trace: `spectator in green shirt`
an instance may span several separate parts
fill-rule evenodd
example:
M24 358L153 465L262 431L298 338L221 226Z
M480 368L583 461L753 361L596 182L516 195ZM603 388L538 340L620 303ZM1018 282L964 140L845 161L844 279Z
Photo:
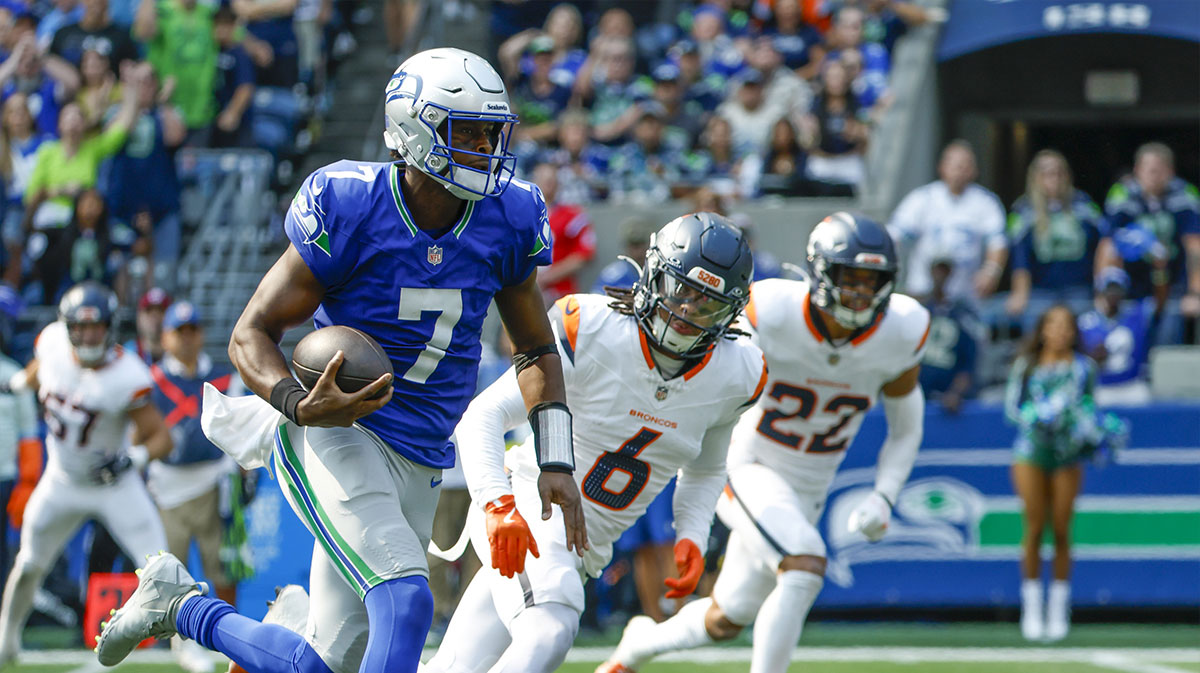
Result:
M180 108L189 131L188 145L205 144L205 136L216 113L214 95L216 79L218 47L213 37L213 7L193 0L144 0L139 7L133 29L135 38L148 44L148 59L167 88L173 86L171 102Z
M150 70L146 63L123 68L122 75L124 96L118 111L100 133L89 137L85 136L86 124L83 113L77 103L71 102L63 107L58 122L60 140L43 143L38 150L35 166L25 192L26 211L23 226L28 237L26 253L38 268L47 250L55 247L71 219L75 199L81 192L96 186L99 164L123 147L138 111L138 93L149 78ZM56 288L43 286L43 291L52 293ZM34 270L39 280L46 274ZM53 296L44 296L44 300L51 301Z

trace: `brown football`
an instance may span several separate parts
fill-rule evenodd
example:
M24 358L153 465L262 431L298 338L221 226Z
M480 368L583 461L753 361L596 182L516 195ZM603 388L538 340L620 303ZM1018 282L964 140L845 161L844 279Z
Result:
M323 372L330 359L340 350L345 354L335 380L341 390L350 393L358 391L384 374L393 373L392 363L384 350L373 338L361 331L347 326L333 325L315 331L305 336L293 349L292 364L298 379L306 390L311 390ZM376 399L386 394L386 386L371 398Z

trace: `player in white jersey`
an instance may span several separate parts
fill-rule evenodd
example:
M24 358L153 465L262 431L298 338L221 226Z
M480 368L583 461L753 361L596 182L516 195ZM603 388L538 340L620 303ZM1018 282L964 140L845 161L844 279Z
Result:
M0 665L13 659L19 650L21 631L32 607L34 594L70 537L88 520L98 520L107 528L130 557L139 560L166 547L166 540L160 517L139 473L149 460L167 456L172 448L168 427L150 399L152 381L149 370L137 356L114 345L117 298L107 287L86 281L67 290L59 304L59 319L43 329L36 342L34 360L8 383L14 388L36 388L48 428L46 468L26 505L21 533L20 547L6 584L0 615Z
M892 241L882 226L860 215L835 213L818 224L810 235L807 252L811 281L768 280L753 284L746 319L771 368L764 395L737 425L729 454L730 483L718 503L718 515L732 529L725 558L711 597L693 602L661 625L639 616L632 619L613 657L597 669L597 673L630 673L658 654L732 638L755 620L751 673L781 673L786 670L806 617L823 584L826 547L816 528L831 482L868 409L881 394L889 432L878 456L875 489L839 524L876 542L885 534L892 507L911 470L923 432L924 397L916 381L930 321L929 313L911 297L891 293L897 265Z
M751 253L740 232L723 217L702 212L673 220L654 236L636 289L610 295L570 295L559 300L551 310L572 414L576 478L582 491L590 548L581 559L568 551L560 512L541 507L537 482L539 471L531 443L504 452L503 432L525 421L525 406L512 369L474 400L455 431L467 483L477 508L468 520L473 544L485 566L473 579L456 610L438 652L423 669L426 673L549 672L560 666L575 637L584 604L584 579L597 576L612 558L612 545L678 472L673 504L677 539L675 555L680 577L667 579L670 597L685 597L694 590L703 570L703 557L715 505L726 480L725 463L728 441L738 416L754 403L767 381L762 351L727 329L747 300L753 266ZM559 432L568 428L535 428L535 432ZM527 520L521 514L542 513Z

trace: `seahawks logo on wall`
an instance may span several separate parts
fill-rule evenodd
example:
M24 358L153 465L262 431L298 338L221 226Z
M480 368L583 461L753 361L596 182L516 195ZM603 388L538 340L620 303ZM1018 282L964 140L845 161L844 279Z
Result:
M329 239L324 223L324 213L316 202L316 198L325 189L324 184L318 188L310 180L298 191L291 206L293 216L303 231L305 236L303 243L315 246L331 258L331 251Z

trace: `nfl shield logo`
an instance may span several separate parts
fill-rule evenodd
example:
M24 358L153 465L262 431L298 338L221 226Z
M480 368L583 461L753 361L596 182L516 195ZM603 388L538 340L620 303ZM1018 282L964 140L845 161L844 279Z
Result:
M443 248L432 244L427 251L427 261L433 265L437 265L442 262L443 254Z
M665 400L668 394L668 389L664 386L659 386L656 391L655 396L656 400L661 401Z

